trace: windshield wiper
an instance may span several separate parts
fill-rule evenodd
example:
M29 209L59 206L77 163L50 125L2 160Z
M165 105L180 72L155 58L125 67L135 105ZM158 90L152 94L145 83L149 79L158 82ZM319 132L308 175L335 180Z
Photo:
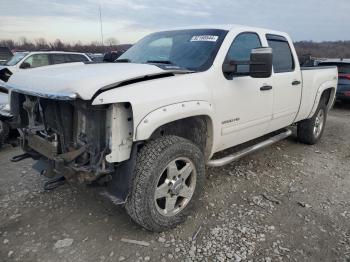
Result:
M166 60L148 60L147 63L157 63L155 64L159 63L157 64L164 64L173 65L175 64L170 61Z
M120 63L129 63L132 61L129 59L118 59L113 62Z
M158 66L161 67L163 69L167 70L171 70L179 74L193 73L196 71L189 70L185 68L183 68L179 66L168 60L148 60L147 63L154 64L161 64L165 66Z

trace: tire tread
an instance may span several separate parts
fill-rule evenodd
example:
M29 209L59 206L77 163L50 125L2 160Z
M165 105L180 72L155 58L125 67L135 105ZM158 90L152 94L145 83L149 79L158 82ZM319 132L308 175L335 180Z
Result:
M197 153L201 153L198 147L188 140L177 136L165 136L149 142L142 148L138 154L136 166L133 174L134 178L132 185L131 193L128 198L125 207L127 212L134 221L148 230L159 232L170 229L174 227L185 219L185 215L180 215L174 225L170 224L166 226L162 225L159 225L150 217L144 200L146 196L144 196L145 188L150 177L153 165L166 149L172 146L180 144L193 146L196 149ZM203 168L204 170L204 163Z

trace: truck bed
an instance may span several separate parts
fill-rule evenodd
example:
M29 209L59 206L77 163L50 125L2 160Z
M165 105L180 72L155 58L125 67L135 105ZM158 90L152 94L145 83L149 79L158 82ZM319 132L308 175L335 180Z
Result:
M303 81L303 85L302 96L299 111L295 122L308 118L314 113L314 110L317 105L316 104L319 99L323 85L333 85L336 89L337 85L338 72L337 67L302 67L301 72ZM314 101L314 103L310 103L310 101Z

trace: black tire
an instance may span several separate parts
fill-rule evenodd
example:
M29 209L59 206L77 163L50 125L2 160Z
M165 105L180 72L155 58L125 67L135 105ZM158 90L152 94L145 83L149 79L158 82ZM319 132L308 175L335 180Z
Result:
M161 232L171 229L184 222L198 200L203 184L205 176L205 162L203 154L199 148L190 141L180 137L174 136L165 136L147 143L138 154L133 183L130 196L128 198L125 206L128 213L135 222L150 231ZM188 202L184 205L182 210L172 216L166 216L160 213L155 194L160 178L170 164L180 158L184 158L189 159L196 175L194 191ZM191 176L194 174L191 172Z
M299 141L306 144L311 145L313 145L317 143L321 138L323 134L326 124L327 117L328 111L326 101L327 101L325 96L322 96L319 103L318 107L315 113L312 118L304 120L298 123L297 130L297 136ZM315 133L314 129L316 128L317 123L317 119L320 115L323 111L323 122L322 127L320 131Z
M7 140L8 138L10 129L8 124L2 121L0 121L0 147L2 147Z

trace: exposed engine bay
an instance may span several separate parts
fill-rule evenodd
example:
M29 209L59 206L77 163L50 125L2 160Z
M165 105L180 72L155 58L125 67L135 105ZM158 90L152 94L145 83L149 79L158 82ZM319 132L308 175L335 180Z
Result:
M83 182L91 182L100 180L107 181L111 179L111 175L115 170L115 163L106 161L106 156L111 155L113 149L110 145L110 141L113 136L112 125L112 118L117 119L113 114L115 105L92 106L89 101L77 100L56 100L13 92L11 94L11 112L13 116L12 124L19 128L21 134L20 143L23 150L31 157L39 161L34 167L48 177L53 177L58 174L62 174L68 180ZM127 134L129 143L123 143L131 149L132 139L132 117L124 115L131 124L122 126L128 126ZM129 104L122 104L125 112L131 111Z

